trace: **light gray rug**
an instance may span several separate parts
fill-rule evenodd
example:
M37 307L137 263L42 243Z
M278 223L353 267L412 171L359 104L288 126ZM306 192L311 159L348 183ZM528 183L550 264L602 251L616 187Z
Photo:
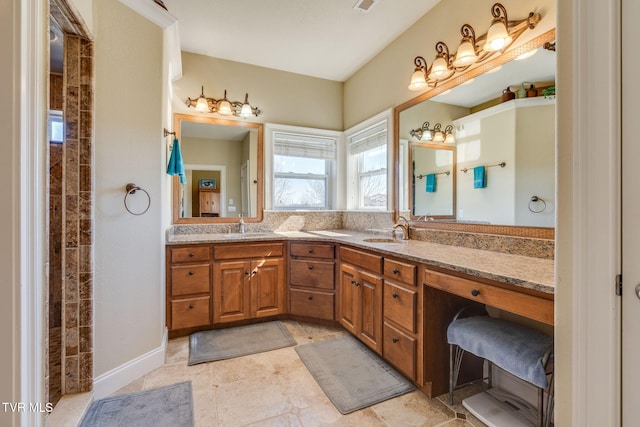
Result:
M139 392L104 398L93 402L81 422L80 427L115 427L125 426L148 427L194 427L194 421L191 381L184 382Z
M188 365L192 365L205 362L228 359L277 349L296 345L296 342L283 323L275 321L225 329L205 331L195 333L190 336L189 355Z
M350 335L346 335L339 338L302 345L294 348L316 381L333 404L343 415L372 405L406 393L415 389L414 385L398 373L362 343Z

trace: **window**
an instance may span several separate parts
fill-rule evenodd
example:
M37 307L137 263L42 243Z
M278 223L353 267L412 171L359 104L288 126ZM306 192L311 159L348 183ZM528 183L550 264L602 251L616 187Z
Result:
M274 132L273 139L273 191L272 196L274 209L330 209L330 184L336 156L336 138L315 136L281 132Z
M54 110L49 110L49 124L48 128L49 136L49 140L51 143L55 143L59 144L64 142L64 131L63 118L62 111Z
M354 176L357 192L357 208L364 209L387 209L387 122L386 120L349 137L349 143L348 148L352 172Z

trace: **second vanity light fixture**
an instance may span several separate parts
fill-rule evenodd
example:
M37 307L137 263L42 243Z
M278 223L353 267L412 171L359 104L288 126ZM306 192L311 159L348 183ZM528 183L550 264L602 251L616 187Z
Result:
M454 129L453 125L447 125L442 131L442 124L436 123L431 129L429 122L425 121L421 127L410 131L410 135L420 141L430 141L440 143L456 143L453 131Z
M410 81L408 88L414 92L429 87L435 87L438 83L448 80L458 73L463 71L473 64L485 62L497 53L502 53L509 46L527 29L533 29L541 19L541 14L530 12L527 18L517 21L508 21L506 8L500 3L495 3L491 9L493 19L487 33L476 38L474 28L465 23L461 28L462 39L456 53L451 55L448 47L442 40L435 44L436 56L430 68L424 57L418 56L414 58L415 69Z
M209 98L204 95L204 89L202 86L201 95L196 99L187 98L186 105L202 113L209 112L227 116L232 115L239 117L245 118L253 115L257 117L261 112L259 108L251 106L248 101L248 92L245 96L244 102L234 101L230 101L227 97L227 90L224 91L224 98L217 100L213 98Z

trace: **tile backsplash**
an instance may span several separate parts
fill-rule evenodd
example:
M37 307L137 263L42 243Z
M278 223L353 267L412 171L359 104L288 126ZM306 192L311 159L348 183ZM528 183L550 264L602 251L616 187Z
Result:
M393 212L351 211L265 211L263 221L259 223L247 223L247 231L288 231L311 230L336 230L340 229L379 232L383 230L391 230L393 226ZM445 230L419 229L411 228L411 239L456 246L549 259L554 259L554 241L546 239L451 231ZM227 224L180 224L171 226L169 233L176 235L192 234L225 233L231 230L235 231L235 226Z

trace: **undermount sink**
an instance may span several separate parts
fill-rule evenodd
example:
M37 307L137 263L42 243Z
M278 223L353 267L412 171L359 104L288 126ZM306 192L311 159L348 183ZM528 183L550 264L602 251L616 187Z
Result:
M400 243L403 241L401 240L390 238L366 238L368 239L363 239L364 242L375 243Z

